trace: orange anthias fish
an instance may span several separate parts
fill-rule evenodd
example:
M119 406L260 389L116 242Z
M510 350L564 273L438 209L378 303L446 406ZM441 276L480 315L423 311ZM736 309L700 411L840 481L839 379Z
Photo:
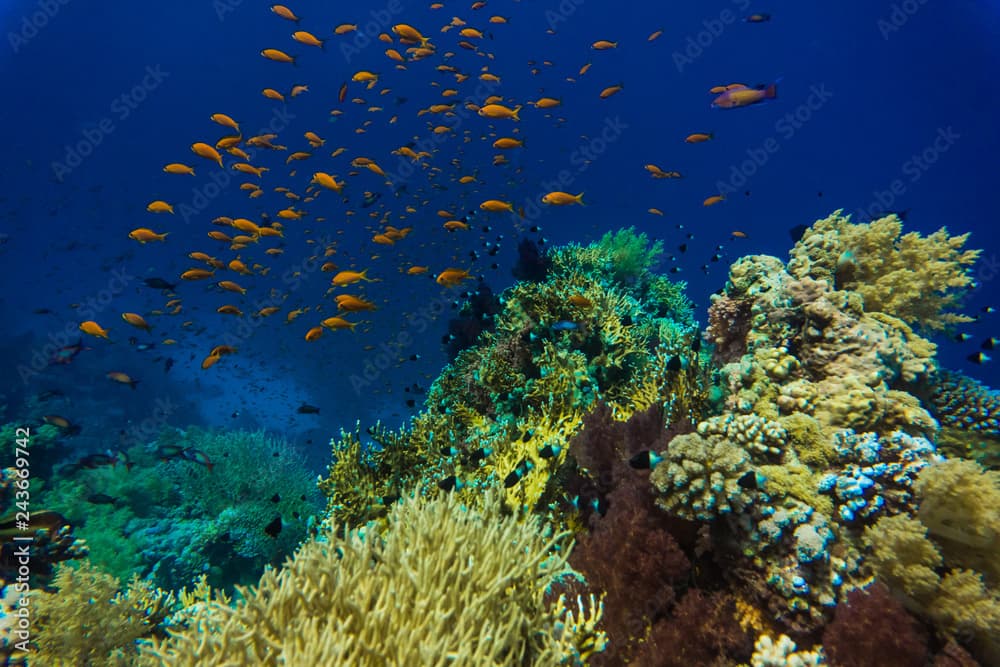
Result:
M447 268L436 277L436 282L442 286L451 287L461 285L462 281L466 279L473 279L469 272L464 270L453 268Z
M760 86L756 88L751 88L744 86L732 87L723 92L712 101L712 107L724 109L738 108L752 105L776 98L777 94L776 89L777 83L772 83L766 86Z
M135 390L139 381L130 377L128 374L116 371L106 373L107 378L115 382L128 385L131 389Z

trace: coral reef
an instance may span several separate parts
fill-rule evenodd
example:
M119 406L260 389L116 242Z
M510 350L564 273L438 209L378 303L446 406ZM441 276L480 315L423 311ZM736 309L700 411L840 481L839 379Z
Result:
M83 562L78 568L61 566L53 582L56 593L36 592L32 601L34 612L31 664L73 667L103 667L136 665L139 653L139 640L152 636L177 605L174 596L137 579L132 580L124 592L120 592L120 582L115 578L98 570L88 562Z
M567 536L542 529L530 515L501 516L498 493L488 493L480 510L462 505L455 495L429 500L409 497L394 506L387 517L386 530L344 531L331 524L318 539L307 542L280 571L268 570L254 589L241 591L243 598L235 607L212 601L193 614L189 629L173 631L170 640L156 643L149 656L168 665L218 663L267 665L296 664L326 665L439 664L445 661L473 665L521 664L525 665L580 664L604 646L604 635L596 628L601 606L591 597L586 605L580 600L567 608L562 597L549 607L541 602L547 586L566 574Z
M40 497L46 505L64 513L90 547L91 562L123 581L134 575L151 576L165 589L181 589L206 572L212 585L223 588L256 580L266 564L278 565L306 535L309 517L321 510L320 495L302 457L284 441L261 432L214 433L192 429L186 432L166 430L151 447L140 445L127 450L133 466L104 466L53 478ZM211 468L165 452L177 452L190 447L212 462ZM280 516L281 531L272 537L263 529Z
M823 635L823 647L833 667L864 667L875 664L886 667L923 667L928 659L927 638L918 623L896 599L892 597L885 585L875 584L866 589L857 589L847 594L845 602L837 606L833 621L825 628Z
M696 589L687 593L668 617L657 622L652 628L649 638L643 645L636 659L629 664L641 667L686 667L692 665L724 665L744 661L750 656L752 640L736 621L736 607L732 598L723 592L706 593Z
M739 483L747 473L752 474L749 456L745 449L717 435L713 435L706 439L697 433L674 437L664 455L666 459L656 467L650 480L659 493L658 505L668 512L687 519L709 520L720 514L742 510L752 502L751 493Z
M579 477L567 479L565 484L576 496L589 530L583 530L570 557L571 565L584 576L591 587L605 592L603 626L608 636L610 651L595 656L592 665L612 665L630 659L656 619L665 616L675 604L675 591L683 588L689 577L691 563L674 534L684 539L685 526L678 525L655 506L646 470L637 470L627 463L636 455L664 445L668 435L663 425L661 409L655 406L633 416L626 422L615 421L608 406L600 404L584 418L584 428L570 441L570 458L577 463Z
M940 370L932 379L927 398L929 409L942 426L938 439L938 447L948 454L974 459L986 467L996 469L1000 468L1000 393L985 386L981 383L958 372Z
M582 426L584 416L599 402L605 403L618 421L656 405L662 407L665 421L681 421L702 410L706 397L706 369L698 352L696 325L682 286L649 272L661 249L633 230L622 230L588 246L571 245L550 250L544 281L518 283L500 296L501 310L494 316L495 330L482 333L476 345L459 353L430 387L425 406L406 431L391 433L377 425L364 432L344 433L332 443L334 460L322 485L333 517L352 526L380 517L401 491L417 486L425 493L455 492L472 503L484 487L503 484L508 508L563 506L562 511L576 513L559 481L568 473L567 444Z
M769 635L762 635L755 644L755 649L750 662L753 667L810 667L826 664L823 658L823 651L797 651L797 645L788 637L782 634L776 642Z
M862 298L865 311L884 313L925 329L935 331L973 319L954 311L959 305L966 289L974 283L969 270L981 252L977 250L962 250L970 235L950 236L944 227L925 238L916 232L902 233L902 221L893 213L867 224L854 224L838 211L829 217L813 224L792 250L788 270L795 278L820 280L837 289L854 292Z
M31 556L28 565L28 576L45 579L50 577L56 564L85 557L89 549L85 539L78 537L74 528L61 513L45 508L40 502L38 506L28 506L23 498L29 498L32 485L37 489L37 482L27 478L27 468L0 468L0 579L5 581L24 580L24 573L19 566L19 556L26 545L24 539L29 538ZM29 515L28 528L19 526L19 515Z

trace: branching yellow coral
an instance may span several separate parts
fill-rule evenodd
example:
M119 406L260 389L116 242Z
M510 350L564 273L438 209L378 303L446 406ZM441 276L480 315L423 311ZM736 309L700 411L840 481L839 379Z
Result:
M799 278L808 277L825 280L837 289L855 291L863 297L865 311L887 313L925 330L938 331L954 324L971 321L970 317L953 311L959 306L965 291L973 282L969 270L980 254L980 250L963 250L969 235L952 236L943 228L926 237L916 232L902 233L902 223L894 213L867 224L853 224L839 211L813 224L792 251L788 271Z
M245 599L233 607L212 601L196 614L190 628L157 645L148 655L167 665L337 665L363 667L370 665L538 665L579 664L606 644L604 635L597 627L602 605L592 599L568 611L563 598L550 607L544 602L545 588L568 570L566 535L554 535L522 511L514 516L501 516L497 494L489 494L481 509L463 506L452 495L432 500L409 498L393 507L385 531L346 532L331 528L319 539L306 543L283 569L266 571L257 588L241 591Z
M34 639L36 650L32 657L32 664L60 667L105 667L134 665L138 655L136 642L154 632L175 606L174 596L134 578L124 593L119 592L119 581L84 561L79 568L62 565L53 582L59 594L37 593L32 604L35 610Z

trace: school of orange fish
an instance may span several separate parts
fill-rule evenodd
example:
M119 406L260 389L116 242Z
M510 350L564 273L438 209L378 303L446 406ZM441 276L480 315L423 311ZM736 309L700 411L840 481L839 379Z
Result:
M162 171L174 177L196 177L198 159L229 169L251 178L238 186L252 200L264 195L264 182L282 179L269 167L252 163L257 156L270 163L270 155L282 155L290 184L302 165L310 165L311 178L301 191L280 182L271 187L290 203L279 211L260 213L258 222L244 217L215 216L207 237L236 256L227 259L203 250L191 250L187 256L197 264L179 274L182 281L214 281L220 292L244 296L249 292L238 280L269 275L265 257L283 254L282 240L289 234L310 235L309 223L322 224L327 218L309 213L310 205L331 193L343 198L348 182L363 182L375 173L389 190L394 185L376 158L344 155L348 149L341 145L324 157L327 140L315 131L304 132L302 151L281 144L275 132L247 137L231 114L213 113L208 118L226 133L213 143L197 139L189 146L195 163L167 162ZM454 78L453 88L432 80L430 86L441 89L440 100L416 111L416 117L436 118L426 126L435 136L456 134L448 119L456 117L462 85L471 79L499 84L502 77L489 69L494 55L484 48L485 30L502 30L514 18L484 13L486 2L474 2L470 9L482 27L477 29L456 16L440 28L441 37L432 41L417 27L400 22L377 36L385 44L384 57L398 70L423 68L428 60L439 75ZM337 314L323 317L323 305L299 307L284 313L287 324L310 312L317 317L302 334L305 341L316 342L328 331L354 329L358 324L347 319L351 314L376 309L376 303L364 295L345 293L340 289L380 280L368 276L368 269L341 268L330 258L337 254L337 242L325 242L310 258L332 275L327 296L332 295ZM463 142L486 141L499 152L491 160L495 168L510 163L504 152L529 150L516 125L525 106L552 119L562 100L545 95L533 100L517 100L494 94L477 103L471 95L464 98L464 109L485 119L482 131L464 129ZM458 156L449 160L446 167L435 165L433 152L413 150L415 139L391 152L424 172L429 182L444 181L466 188L461 197L480 201L479 211L524 217L524 212L494 193L483 192L478 169L468 171ZM305 54L291 55L285 48L262 48L260 56L276 63L294 65L299 58L315 57L309 46L321 51L328 40L346 39L358 31L358 25L346 23L332 27L312 26L286 5L269 7L275 18L296 25L290 40L307 48ZM367 213L372 242L388 252L415 230L413 225L393 227L394 216L403 222L415 219L429 202L424 191L411 195L414 202L395 211L385 199ZM367 107L368 117L353 130L360 135L370 131L385 110L360 96L379 87L379 73L361 68L340 85L331 117L344 116L346 103ZM736 83L712 87L713 106L722 109L745 107L775 98L776 85L755 87ZM468 269L400 264L399 271L408 275L436 274L436 282L443 287L454 287L473 277ZM487 60L476 73L455 66L457 53L433 43L450 39L457 34L454 45ZM153 224L132 229L127 235L137 243L166 242L170 231L155 231ZM468 217L453 210L439 210L444 230L461 233L470 229ZM539 202L547 206L583 205L583 195L556 191L543 194ZM286 95L274 88L263 88L262 97L281 103L305 93L316 94L308 85L295 84ZM238 350L229 345L215 345L201 361L203 370ZM648 163L643 167L653 179L681 178L681 173ZM151 315L180 314L182 300L168 291L169 300ZM174 214L173 204L156 198L145 208L151 215ZM109 339L109 330L93 320L78 326L85 334ZM595 96L595 104L624 91L623 83L603 86ZM139 313L122 313L124 323L149 332L151 327ZM596 59L600 52L619 48L619 42L600 39L590 45ZM237 304L222 303L216 312L237 317L247 316ZM694 131L683 140L690 145L710 141L712 134ZM282 306L267 306L250 315L262 319L279 313ZM590 71L591 61L565 80L575 83ZM725 197L716 193L702 201L705 207L721 203ZM553 63L528 61L533 75ZM133 386L133 378L118 372L112 380ZM750 23L769 20L769 15L755 14L744 19ZM365 203L375 203L380 195L366 190ZM348 222L360 212L345 207ZM649 43L659 38L661 29L645 38ZM376 92L381 97L393 92L384 86ZM296 137L282 140L293 146L302 142ZM388 124L400 122L399 114L390 116ZM664 215L658 208L648 208L650 214ZM360 95L347 100L352 87ZM316 34L333 33L327 40ZM430 9L444 9L437 2ZM746 237L737 230L732 236ZM168 338L162 344L177 343Z

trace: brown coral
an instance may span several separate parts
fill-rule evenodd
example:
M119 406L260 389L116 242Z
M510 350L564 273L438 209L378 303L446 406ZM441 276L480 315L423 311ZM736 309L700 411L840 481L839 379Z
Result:
M926 637L916 621L897 600L892 597L885 586L877 584L865 590L857 589L848 593L846 601L837 606L834 619L826 628L823 635L823 645L833 667L867 667L874 664L883 667L923 667L927 658Z
M708 311L708 325L705 335L706 339L714 345L713 360L721 365L738 360L747 350L747 336L751 328L751 307L753 302L749 299L733 298L723 295L714 295Z

